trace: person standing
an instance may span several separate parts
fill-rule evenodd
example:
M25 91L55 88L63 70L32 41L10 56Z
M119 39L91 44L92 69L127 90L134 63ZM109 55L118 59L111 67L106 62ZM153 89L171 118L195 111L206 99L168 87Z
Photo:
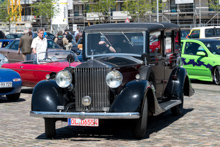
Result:
M59 31L57 35L57 39L56 37L54 41L56 43L63 48L65 48L68 43L68 41L64 36L63 38L63 34L62 31Z
M34 38L34 33L32 29L33 28L29 28L29 32L33 33L32 34L32 38Z
M77 44L79 40L82 36L83 35L81 31L76 35L75 40Z
M28 30L25 30L24 33L24 37L23 35L20 39L18 50L18 52L16 53L20 54L20 50L22 50L22 56L24 61L29 60L30 60L30 55L32 51L31 46L33 38L30 36L29 37L29 33Z
M46 29L43 29L44 33L43 34L43 38L46 38L48 36L46 31L44 30Z
M41 60L45 58L46 54L44 53L39 54L40 52L44 52L47 51L47 40L48 39L44 38L43 37L44 32L43 29L38 29L37 34L38 32L38 36L37 37L33 39L31 46L32 49L33 47L33 51L34 57L36 57Z
M67 30L65 30L66 37L68 41L68 44L66 46L66 50L71 50L72 46L72 38L73 40L72 35L71 36Z
M78 27L74 34L75 36L76 38L76 36L79 32L79 28Z

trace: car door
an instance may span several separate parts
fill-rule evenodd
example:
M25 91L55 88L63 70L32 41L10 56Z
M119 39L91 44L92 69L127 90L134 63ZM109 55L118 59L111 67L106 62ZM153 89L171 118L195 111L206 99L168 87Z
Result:
M15 40L7 49L7 56L9 60L10 63L16 62L23 61L22 54L19 54L17 53L18 51L19 40Z
M149 51L150 51L150 56L149 65L153 70L155 78L155 85L154 85L156 88L156 96L158 97L162 97L163 93L164 85L163 86L164 75L163 56L161 48L156 48L154 51L150 49ZM160 41L157 41L157 45L155 46L161 46L160 35L161 37L161 32L159 31L151 33L150 34L151 39L153 37L157 39L158 40ZM149 47L150 48L150 44Z
M38 82L37 77L37 71L36 71L38 64L36 62L30 61L24 61L26 62L21 62L23 63L19 64L19 73L21 77L23 85L27 86L31 86L32 87Z
M182 49L182 53L181 57L182 57L183 66L187 71L191 79L192 78L197 78L195 79L202 78L206 78L210 77L211 73L210 68L209 70L209 65L210 59L208 58L207 49L205 45L201 42L197 41L198 42L194 42L186 41L186 42ZM201 56L197 55L198 50L199 51L203 51L206 55L207 56Z

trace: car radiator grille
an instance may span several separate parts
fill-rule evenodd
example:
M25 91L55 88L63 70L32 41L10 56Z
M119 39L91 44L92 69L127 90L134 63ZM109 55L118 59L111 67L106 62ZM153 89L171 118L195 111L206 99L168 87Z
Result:
M102 108L105 107L109 107L110 103L110 93L109 88L106 83L105 81L106 77L106 74L111 70L108 68L75 68L75 93L76 111L84 111L87 109L90 111L103 111ZM90 96L92 100L91 105L87 107L83 106L81 100L84 96Z

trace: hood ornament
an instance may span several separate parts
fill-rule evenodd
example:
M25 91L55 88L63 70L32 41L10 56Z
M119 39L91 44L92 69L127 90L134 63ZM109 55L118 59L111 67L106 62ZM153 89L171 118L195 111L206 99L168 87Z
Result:
M91 53L92 57L91 55L91 60L95 59L94 58L94 53L95 49L91 49Z

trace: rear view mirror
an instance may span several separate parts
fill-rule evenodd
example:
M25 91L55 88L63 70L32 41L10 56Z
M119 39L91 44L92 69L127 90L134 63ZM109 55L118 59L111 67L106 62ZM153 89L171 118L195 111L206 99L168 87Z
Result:
M205 52L201 51L198 51L196 55L199 56L206 56Z

